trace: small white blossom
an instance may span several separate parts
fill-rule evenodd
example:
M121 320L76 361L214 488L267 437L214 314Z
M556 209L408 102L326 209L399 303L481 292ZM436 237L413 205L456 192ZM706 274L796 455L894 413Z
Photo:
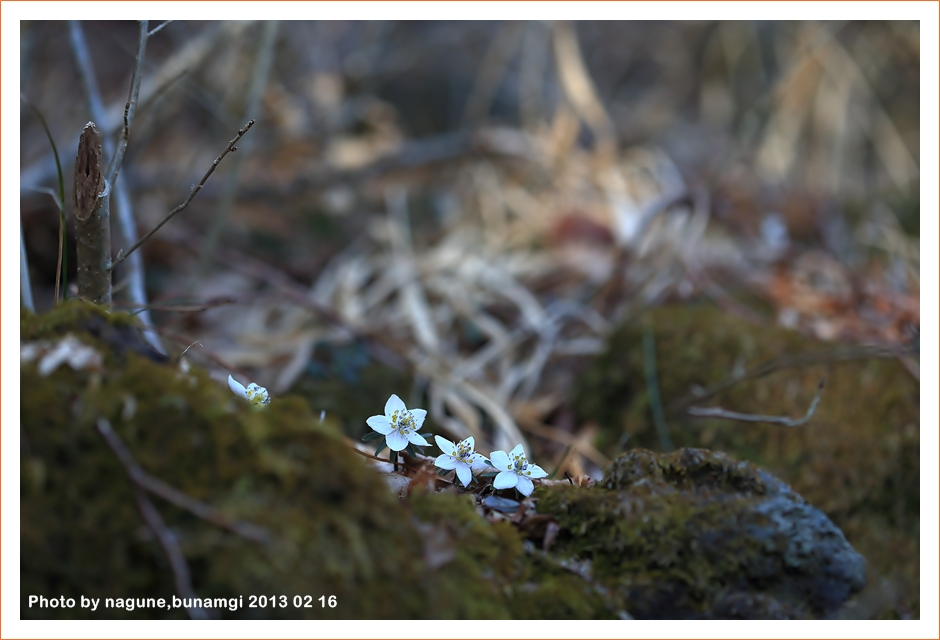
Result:
M228 383L230 388L235 394L248 400L254 406L263 406L270 404L270 398L266 389L254 383L250 383L247 388L237 381L230 375L228 379Z
M405 403L394 393L385 404L385 415L375 415L367 419L367 424L375 431L386 436L386 443L392 451L403 451L409 443L419 446L431 446L428 442L421 436L417 432L421 427L427 414L427 410L419 409L407 410Z
M441 469L450 470L456 470L456 475L465 487L469 485L472 477L472 470L481 470L487 466L485 457L480 454L474 452L474 438L470 437L456 444L449 441L439 436L435 436L435 441L443 453L435 459L435 465Z
M526 496L530 495L534 488L531 478L535 479L542 478L548 475L542 468L527 461L521 444L515 447L509 454L503 451L496 451L491 454L490 459L494 467L501 471L494 480L494 489L504 489L515 488L521 493Z

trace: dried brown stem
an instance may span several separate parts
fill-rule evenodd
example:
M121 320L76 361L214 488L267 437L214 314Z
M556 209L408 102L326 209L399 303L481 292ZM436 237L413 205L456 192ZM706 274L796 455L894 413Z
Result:
M725 410L719 407L700 408L690 406L686 412L695 417L724 419L745 422L759 422L777 424L788 427L800 426L808 422L815 413L821 397L824 381L820 381L817 392L804 418L794 419L783 416L772 416L753 414L748 414Z
M169 562L176 586L177 591L181 597L192 600L197 597L192 586L188 564L173 532L165 523L154 505L145 492L139 488L135 488L134 493L138 508L144 521L154 534L164 551ZM193 620L201 620L210 619L207 611L200 607L189 607L186 612Z
M379 461L393 464L393 468L396 469L400 466L404 468L404 462L394 462L389 459L381 458L376 455L370 454L362 451L357 448L353 445L352 450L364 457L372 459Z
M668 410L672 413L679 413L686 410L693 403L703 401L743 381L760 378L780 370L791 368L870 358L890 358L905 354L904 350L881 345L862 345L850 347L838 347L820 351L816 351L781 357L764 363L742 373L735 373L701 390L688 394L672 404Z
M121 250L110 267L113 269L122 262L173 217L187 207L203 187L224 157L237 149L236 144L241 138L254 124L255 120L249 120L245 127L239 130L236 136L228 143L223 151L214 161L198 185L194 187L185 201L171 211L152 229L126 251Z
M219 510L193 498L162 481L151 476L142 469L106 419L102 418L97 421L98 431L123 465L129 477L137 488L147 491L200 518L258 544L267 545L273 540L273 536L265 529L257 525L236 520Z
M142 517L157 539L167 556L178 592L181 597L191 599L196 597L191 581L189 568L175 535L165 522L152 502L136 480L132 469L139 469L130 454L119 440L107 419L101 417L97 423L98 431L113 450L127 471L129 476L135 485L134 490L135 500ZM192 619L208 619L208 614L203 608L193 607L187 610Z

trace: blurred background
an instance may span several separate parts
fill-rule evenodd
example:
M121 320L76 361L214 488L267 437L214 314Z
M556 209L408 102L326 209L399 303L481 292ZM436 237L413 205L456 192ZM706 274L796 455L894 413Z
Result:
M183 353L222 380L229 374L264 385L275 396L299 393L355 441L392 392L429 411L431 429L452 439L475 436L482 452L524 444L555 477L599 476L606 462L630 447L707 446L766 465L833 518L870 562L869 587L853 606L853 617L919 616L919 397L918 392L920 30L917 22L174 22L154 33L147 43L140 102L112 206L114 253L150 229L185 198L248 119L256 122L187 209L159 231L115 277L115 304L156 327L149 339L175 362ZM44 117L62 163L69 234L73 228L70 188L78 136L95 109L105 138L117 140L137 47L137 25L117 22L23 22L21 32L21 222L35 309L53 307L59 228L57 165L37 111ZM689 419L685 398L754 413L805 414L821 376L828 379L815 431ZM836 355L816 361L796 379L727 396L698 392L757 364L807 349ZM74 241L69 240L67 282L75 282Z

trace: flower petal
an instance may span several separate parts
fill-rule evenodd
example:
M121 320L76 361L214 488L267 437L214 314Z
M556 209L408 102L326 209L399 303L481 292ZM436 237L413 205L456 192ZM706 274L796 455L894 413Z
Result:
M536 479L545 477L548 475L540 466L536 465L529 464L527 469L529 472L528 477Z
M430 446L430 443L425 440L422 436L415 432L411 432L407 437L408 442L414 445L419 446Z
M489 466L487 462L485 457L481 454L473 453L471 456L471 468L474 470L481 470Z
M445 454L452 456L456 454L456 448L454 444L438 435L435 435L434 438L437 445L440 450Z
M503 451L499 450L491 453L490 460L495 468L504 472L508 472L512 467L508 455Z
M525 457L525 453L522 444L518 444L510 453L510 457L514 458L520 455Z
M420 429L427 415L427 411L423 409L412 409L411 413L415 422L415 429Z
M435 466L447 470L451 470L457 468L458 462L454 456L445 454L437 457L435 461Z
M384 435L387 435L392 429L389 419L385 416L376 415L369 417L366 421L368 426L369 426L375 431Z
M406 410L406 407L403 401L396 395L392 393L385 406L385 416L391 416L396 411L402 412Z
M529 496L532 492L534 488L532 481L528 478L524 476L519 476L518 481L516 485L516 489L525 496Z
M408 439L397 430L392 430L386 434L386 442L392 451L401 451L407 447Z
M520 477L515 473L510 471L503 471L498 474L494 480L494 488L498 490L516 487Z
M237 381L230 375L228 378L228 384L230 388L235 394L245 398L247 398L247 392L246 388Z
M456 474L459 479L465 487L468 486L471 480L472 476L470 469L466 464L458 464L456 468Z
M460 442L460 445L464 445L468 447L471 451L471 452L475 450L474 438L471 436L467 438Z

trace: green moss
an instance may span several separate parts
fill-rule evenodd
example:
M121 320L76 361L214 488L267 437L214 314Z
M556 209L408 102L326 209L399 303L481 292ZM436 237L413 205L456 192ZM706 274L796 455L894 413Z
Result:
M98 418L106 418L145 472L227 513L273 532L275 542L263 547L213 525L155 497L151 498L179 542L190 568L195 593L208 598L245 597L245 609L218 612L225 618L486 618L602 615L596 596L577 597L579 579L523 550L521 533L507 523L492 525L479 516L466 496L451 494L419 495L405 502L394 497L381 477L344 443L338 430L321 423L302 398L282 397L265 409L255 410L197 367L185 375L178 368L137 354L133 348L114 353L133 339L133 320L122 314L108 314L88 305L70 303L45 316L23 315L21 330L25 340L51 340L70 332L105 354L102 370L74 371L65 364L44 378L33 363L22 364L21 576L23 592L95 597L169 597L178 592L164 552L140 519L128 475L94 427ZM23 602L22 617L90 617L183 618L185 611L28 609ZM251 595L287 595L288 608L248 609L247 597ZM293 596L313 596L313 608L293 608ZM453 558L434 556L435 544L453 545ZM319 596L337 596L336 609L319 607ZM112 328L131 331L116 344ZM557 595L567 593L566 605L558 609Z
M454 558L440 569L439 591L434 595L438 599L455 599L462 603L462 617L472 618L561 619L589 619L612 616L611 607L589 582L567 570L551 557L537 550L531 541L524 541L515 527L505 522L490 524L477 513L470 496L447 493L419 494L414 500L416 514L430 526L440 527L446 535L446 543L431 534L437 545L450 545Z
M126 473L93 427L99 417L107 418L144 470L191 495L274 532L278 543L265 548L221 530L154 497L167 525L177 533L192 569L194 588L201 596L222 597L254 594L335 595L341 606L331 610L241 610L239 617L411 617L427 615L423 601L432 591L422 576L421 549L406 509L332 430L319 424L301 399L285 398L264 410L255 410L197 369L188 375L130 352L101 372L74 372L65 365L44 379L31 364L22 367L22 423L25 442L22 517L23 586L27 593L47 593L52 586L65 595L136 596L170 595L176 591L162 551L141 524ZM88 318L102 317L122 327L130 324L119 314L105 315L85 306L58 311L71 317L24 319L23 336L48 338L68 330L105 351L108 347L81 329ZM130 615L180 617L182 612L140 611ZM410 597L388 598L388 584L395 583ZM57 610L67 618L83 612ZM38 612L23 609L24 616L52 614Z
M597 445L612 457L631 447L659 448L659 440L653 427L643 361L642 336L645 327L653 331L657 361L657 380L671 438L676 447L698 447L724 451L765 468L831 517L852 543L868 559L872 585L885 577L901 597L870 615L909 615L919 608L919 385L896 359L855 359L784 368L758 379L743 380L695 406L715 406L746 413L799 417L805 414L822 378L826 384L817 412L809 423L800 427L695 419L676 409L678 401L733 374L777 359L830 350L835 347L778 327L757 327L706 305L659 308L635 322L625 325L612 336L608 349L588 370L575 392L575 403L582 419L595 421L602 428Z
M644 618L754 617L761 618L803 618L820 616L842 601L837 598L824 602L813 597L814 589L837 589L830 576L816 578L818 556L804 547L794 554L793 531L773 525L766 507L770 498L766 475L750 463L739 463L722 454L686 449L665 456L642 450L633 451L612 463L599 487L591 491L562 484L537 490L539 512L555 517L561 529L554 553L590 562L592 574L606 589L622 596L627 611ZM803 501L776 483L772 498L802 509Z

